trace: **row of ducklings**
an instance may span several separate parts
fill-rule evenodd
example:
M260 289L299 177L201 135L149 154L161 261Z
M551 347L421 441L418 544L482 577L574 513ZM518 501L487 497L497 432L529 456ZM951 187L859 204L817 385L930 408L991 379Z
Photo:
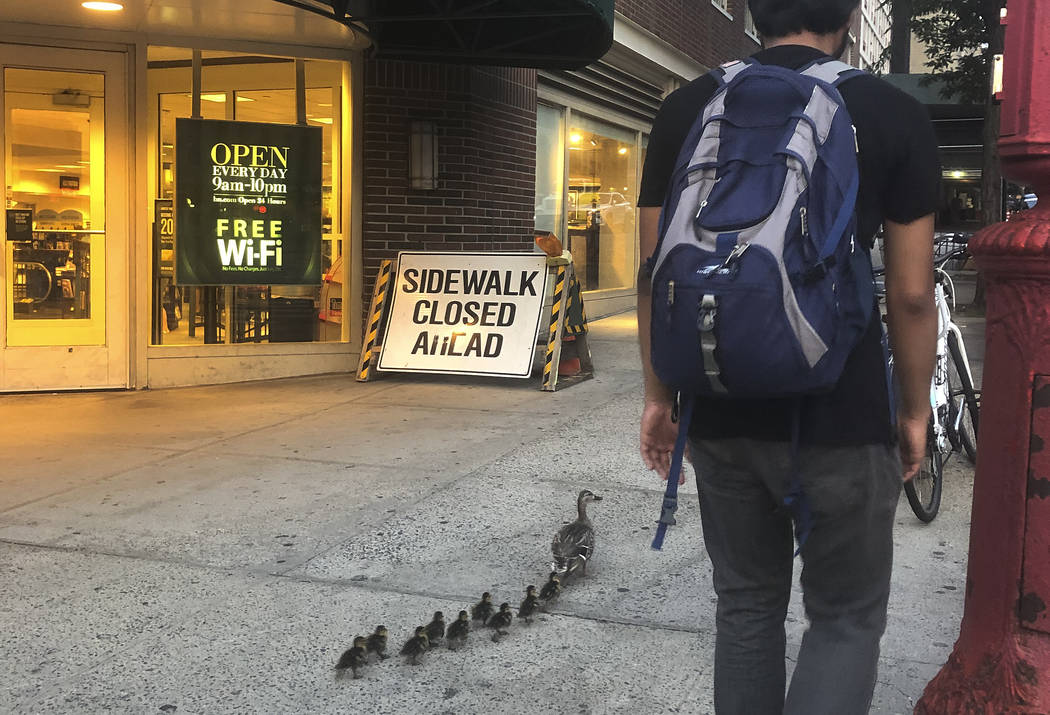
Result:
M509 603L504 601L496 611L490 592L485 592L480 601L472 606L469 615L467 610L460 610L458 616L447 628L443 612L437 610L429 624L417 627L413 636L406 641L399 652L409 663L418 664L421 657L443 640L450 650L456 650L465 644L471 628L471 620L480 622L482 626L492 629L491 639L496 643L507 634L514 617ZM383 660L387 659L388 629L380 624L370 636L355 636L352 646L341 655L335 667L338 673L350 671L355 679L360 677L360 670L373 660ZM556 601L562 590L561 578L553 572L548 581L538 593L534 585L528 585L524 599L519 606L518 617L528 624L539 609Z
M574 574L585 575L588 561L593 557L595 546L594 530L586 511L586 504L603 499L589 490L584 489L577 495L577 519L559 529L551 544L553 558L551 577L537 595L536 586L528 585L525 598L518 608L518 616L528 624L542 603L551 605L559 596L562 589L562 579ZM495 613L491 593L485 592L479 602L472 607L469 618L467 610L461 610L457 618L447 629L443 613L438 610L428 625L416 627L414 634L403 646L400 652L409 663L418 664L421 657L443 639L450 650L456 650L464 644L470 631L470 618L492 629L492 641L497 642L506 635L514 617L509 603L503 602ZM379 660L385 660L388 635L386 626L378 626L372 635L355 637L352 647L343 653L336 666L339 673L350 670L355 678L373 654Z

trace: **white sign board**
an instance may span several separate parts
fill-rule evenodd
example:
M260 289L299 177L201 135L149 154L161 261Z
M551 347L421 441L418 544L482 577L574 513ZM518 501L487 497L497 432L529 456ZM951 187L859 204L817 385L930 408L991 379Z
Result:
M539 329L547 279L546 256L542 254L400 252L378 367L379 370L529 378Z

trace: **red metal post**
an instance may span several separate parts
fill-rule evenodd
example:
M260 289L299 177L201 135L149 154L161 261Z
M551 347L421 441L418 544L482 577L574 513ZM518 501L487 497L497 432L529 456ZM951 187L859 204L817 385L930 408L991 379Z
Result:
M987 332L977 471L974 494L965 605L960 635L949 660L926 689L914 712L925 715L1050 713L1050 3L1045 0L1009 0L1007 18L1001 147L1005 175L1035 187L1040 200L1034 210L1021 212L1008 222L989 226L970 241L972 251L987 282Z

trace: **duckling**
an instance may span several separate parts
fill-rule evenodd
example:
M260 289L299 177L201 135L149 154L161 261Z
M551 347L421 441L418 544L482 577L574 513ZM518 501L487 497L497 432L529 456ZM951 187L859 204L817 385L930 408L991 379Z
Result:
M436 644L436 642L444 638L446 626L442 611L436 611L431 622L426 627L426 633L431 644Z
M367 639L367 651L376 655L379 660L384 660L388 657L386 652L388 637L388 631L386 627L382 625L378 625L373 633Z
M527 624L531 624L531 618L537 610L539 606L539 599L536 592L536 587L533 585L529 585L526 592L526 596L519 606L518 617L524 620Z
M401 650L401 654L405 656L407 661L418 666L419 659L429 648L429 639L426 633L426 626L418 626L415 631L415 635L406 642Z
M500 606L500 610L489 619L488 626L494 630L492 637L493 642L499 642L500 638L508 633L505 629L509 627L512 621L513 617L509 603L504 602Z
M579 571L582 575L586 575L586 566L589 559L593 557L595 546L595 539L593 526L586 513L586 504L595 501L600 501L601 497L586 489L580 492L577 499L578 518L573 522L562 527L554 536L551 547L554 559L551 566L552 571L563 577Z
M544 610L558 600L562 591L561 580L557 573L552 572L547 583L543 587L540 592L540 597L545 603Z
M353 679L360 678L358 670L367 663L367 638L360 636L356 636L353 641L353 646L342 654L335 667L339 675L343 674L347 669L351 670Z
M446 641L450 650L455 650L465 644L470 628L470 622L467 610L460 610L458 617L448 628L446 635Z
M476 604L472 607L472 616L473 620L479 620L484 624L487 622L493 611L494 607L492 603L492 595L488 592L483 593L481 601Z

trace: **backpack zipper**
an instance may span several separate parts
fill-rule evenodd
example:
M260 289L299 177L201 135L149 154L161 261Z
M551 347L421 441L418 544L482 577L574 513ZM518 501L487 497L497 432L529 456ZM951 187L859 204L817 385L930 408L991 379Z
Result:
M807 238L809 237L808 220L808 211L806 206L801 206L799 211L801 226L802 235Z
M668 306L673 306L675 297L675 281L672 280L668 282L668 291L667 302Z

